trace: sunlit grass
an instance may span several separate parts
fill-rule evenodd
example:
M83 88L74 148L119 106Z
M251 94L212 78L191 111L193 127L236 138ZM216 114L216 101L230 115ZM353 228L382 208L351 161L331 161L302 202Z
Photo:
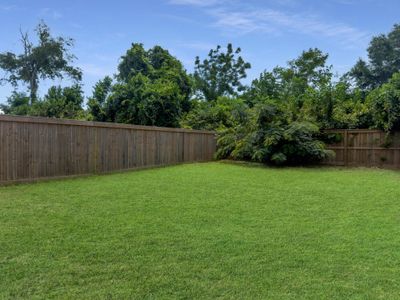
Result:
M275 169L216 163L207 163L178 166L120 174L0 188L0 298L197 298L338 299L394 299L400 296L400 172L360 169L347 170L331 168L299 168Z

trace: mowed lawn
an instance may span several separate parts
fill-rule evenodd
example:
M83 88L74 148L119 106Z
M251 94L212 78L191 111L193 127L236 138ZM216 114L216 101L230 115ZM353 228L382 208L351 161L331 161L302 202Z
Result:
M362 169L310 168L267 168L214 162L214 163L192 164L134 172L0 188L0 298L84 298L191 299L195 298L252 299L400 299L400 172Z

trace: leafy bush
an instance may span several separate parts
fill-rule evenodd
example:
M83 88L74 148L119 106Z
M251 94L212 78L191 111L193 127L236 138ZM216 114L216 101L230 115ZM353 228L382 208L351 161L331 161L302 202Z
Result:
M71 119L85 119L86 117L85 112L82 107L84 100L83 92L80 85L77 84L70 87L66 87L54 86L50 88L44 98L36 103L36 107L34 115L49 117Z
M374 90L368 95L366 102L371 111L372 119L374 126L375 127L389 132L400 129L400 73L395 73L389 81L389 82Z
M8 99L6 104L0 106L4 113L14 115L27 115L57 118L76 119L86 119L87 115L82 106L84 99L82 88L77 84L70 87L66 87L54 86L50 87L46 95L42 99L38 99L31 105L29 96L24 93L14 92Z
M240 124L234 128L230 128L220 133L218 144L217 158L229 158L239 160L248 160L265 163L270 163L278 165L287 164L307 164L320 161L334 154L330 151L325 149L325 144L319 139L320 131L317 125L307 121L289 122L284 110L274 103L260 104L248 110L249 117L247 118L248 122Z
M233 127L245 117L246 109L247 107L241 99L233 99L226 97L219 97L216 101L209 101L193 100L192 103L192 110L182 118L180 122L181 127L202 130L213 130L218 131Z
M7 104L0 104L0 110L2 110L4 114L17 115L27 115L31 114L32 108L30 104L30 99L28 95L26 93L14 91L11 95L11 96L7 98Z

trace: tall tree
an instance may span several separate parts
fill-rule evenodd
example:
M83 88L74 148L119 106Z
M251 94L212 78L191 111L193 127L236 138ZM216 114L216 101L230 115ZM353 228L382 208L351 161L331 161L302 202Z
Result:
M0 53L0 68L4 70L6 75L2 80L10 83L15 87L21 82L28 85L30 96L30 103L33 104L37 99L37 93L40 79L50 79L61 78L67 76L75 80L81 80L81 73L80 69L72 66L71 64L76 57L70 53L69 48L73 46L73 40L69 38L57 37L53 37L50 32L50 28L42 21L35 29L38 40L37 46L32 42L27 33L21 33L21 41L23 48L23 54L17 54L10 52L6 52Z
M311 48L301 53L296 59L289 61L287 67L276 67L270 72L264 71L259 78L254 80L251 86L243 96L247 103L251 106L261 103L279 102L286 106L285 111L290 113L287 114L291 121L317 121L322 127L328 127L332 113L333 105L331 81L332 77L332 67L327 64L328 55L316 48Z
M93 96L89 101L88 105L94 118L99 120L146 125L179 127L179 120L183 113L187 112L190 108L191 81L181 62L174 57L166 50L159 46L146 50L142 44L134 43L122 58L118 67L117 82L113 86L108 78L98 83L95 87Z
M400 24L395 24L391 32L387 35L383 34L372 38L368 48L368 63L361 59L358 61L349 73L359 87L364 90L371 90L387 82L391 78L393 74L400 71Z
M218 45L216 49L211 49L208 55L208 58L201 61L199 57L196 57L195 64L194 80L195 84L195 89L198 95L208 101L216 100L219 96L235 96L246 88L244 86L241 82L242 79L246 78L246 70L252 67L249 63L244 61L244 59L239 55L242 49L238 48L234 49L232 44L228 43L226 52L221 52L221 46Z

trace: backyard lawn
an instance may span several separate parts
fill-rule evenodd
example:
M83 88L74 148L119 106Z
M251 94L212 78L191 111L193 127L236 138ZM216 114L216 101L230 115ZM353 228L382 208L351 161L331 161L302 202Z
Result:
M185 165L119 174L5 187L0 188L0 298L159 298L288 299L394 299L400 296L400 172L366 169L312 168L268 168L215 162Z

